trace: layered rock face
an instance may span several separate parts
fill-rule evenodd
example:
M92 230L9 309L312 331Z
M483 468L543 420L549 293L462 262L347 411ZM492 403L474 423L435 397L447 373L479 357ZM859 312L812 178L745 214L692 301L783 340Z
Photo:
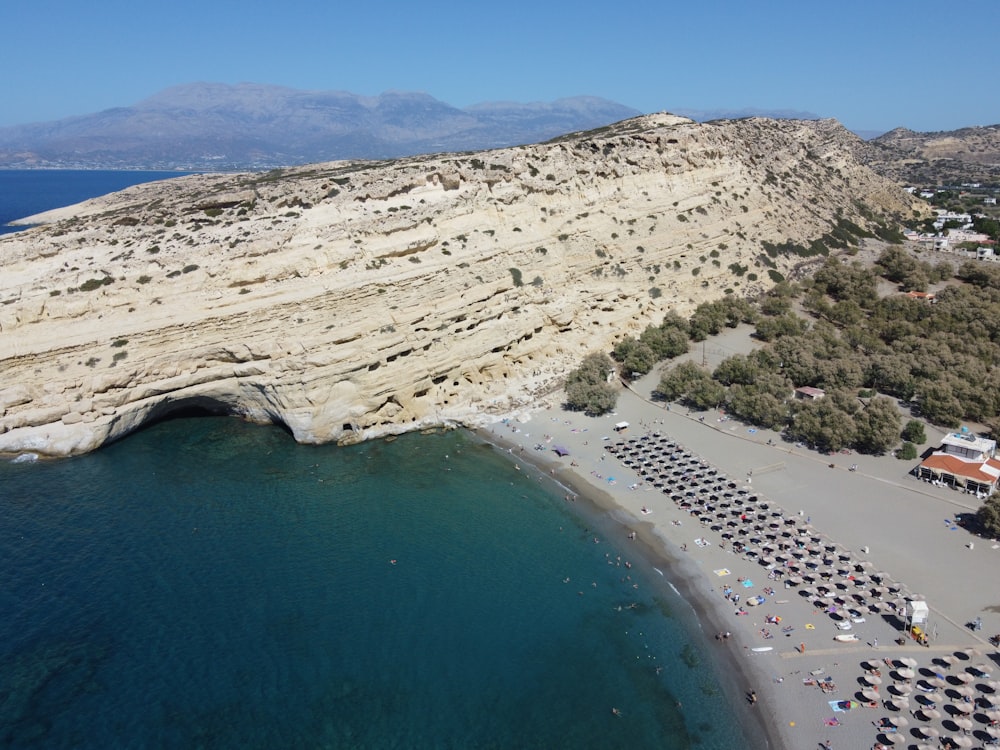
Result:
M805 246L846 219L864 228L878 217L909 217L918 206L911 197L851 159L851 135L836 122L749 120L701 124L668 115L653 115L541 145L373 163L332 163L263 174L191 176L142 186L42 216L47 224L0 239L0 452L60 456L84 453L177 409L192 407L285 425L301 442L351 441L444 423L476 424L521 411L558 386L583 355L660 321L668 309L687 315L698 303L728 294L753 295L812 260L773 248L777 243Z

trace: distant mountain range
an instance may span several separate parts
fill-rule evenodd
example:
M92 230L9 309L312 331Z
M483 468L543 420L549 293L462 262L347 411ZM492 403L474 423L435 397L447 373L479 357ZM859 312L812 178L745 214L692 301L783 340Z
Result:
M388 92L372 98L339 91L314 92L252 83L239 84L197 83L169 88L135 105L50 122L0 128L0 167L149 168L203 170L256 169L343 159L383 159L423 153L479 150L538 142L574 131L592 129L642 114L637 110L604 99L582 96L541 103L492 102L459 109L420 92Z
M265 84L192 83L168 88L136 104L54 121L0 128L0 168L176 169L194 171L255 170L337 160L395 158L419 154L486 150L541 142L555 137L605 126L642 114L630 107L598 97L580 96L548 102L490 102L459 109L424 93L392 91L371 98L344 91L306 91ZM860 161L897 181L926 184L977 180L994 182L1000 179L1000 125L924 135L900 128L873 139L874 133L862 133L855 150ZM710 110L674 109L673 113L699 122L752 118L817 120L817 114L794 110L750 109Z

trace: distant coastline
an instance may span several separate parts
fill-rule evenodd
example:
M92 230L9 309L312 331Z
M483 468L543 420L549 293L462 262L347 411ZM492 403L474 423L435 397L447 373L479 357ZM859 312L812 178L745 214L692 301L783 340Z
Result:
M0 235L21 231L36 224L28 219L50 210L67 207L139 184L192 174L193 172L172 170L124 169L70 169L39 167L18 169L0 169Z

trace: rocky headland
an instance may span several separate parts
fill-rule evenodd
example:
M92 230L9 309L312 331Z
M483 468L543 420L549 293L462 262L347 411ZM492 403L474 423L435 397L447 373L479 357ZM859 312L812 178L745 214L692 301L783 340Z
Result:
M480 424L523 411L556 388L583 355L660 321L669 309L687 315L698 303L728 294L757 295L778 280L805 272L822 254L923 211L923 204L855 160L856 138L835 121L743 120L700 124L670 115L651 115L538 145L376 162L336 162L263 173L191 176L149 184L37 217L38 227L0 239L0 452L63 456L87 452L177 410L192 409L284 425L300 442L352 441L447 423Z

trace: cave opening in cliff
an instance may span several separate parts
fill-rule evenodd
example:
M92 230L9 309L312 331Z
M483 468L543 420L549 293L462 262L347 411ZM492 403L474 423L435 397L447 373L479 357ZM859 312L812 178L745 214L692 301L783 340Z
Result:
M152 409L140 429L145 429L164 422L183 419L202 418L233 417L246 420L247 415L225 402L208 396L194 396L161 403ZM272 417L270 423L292 436L292 430L283 421Z

